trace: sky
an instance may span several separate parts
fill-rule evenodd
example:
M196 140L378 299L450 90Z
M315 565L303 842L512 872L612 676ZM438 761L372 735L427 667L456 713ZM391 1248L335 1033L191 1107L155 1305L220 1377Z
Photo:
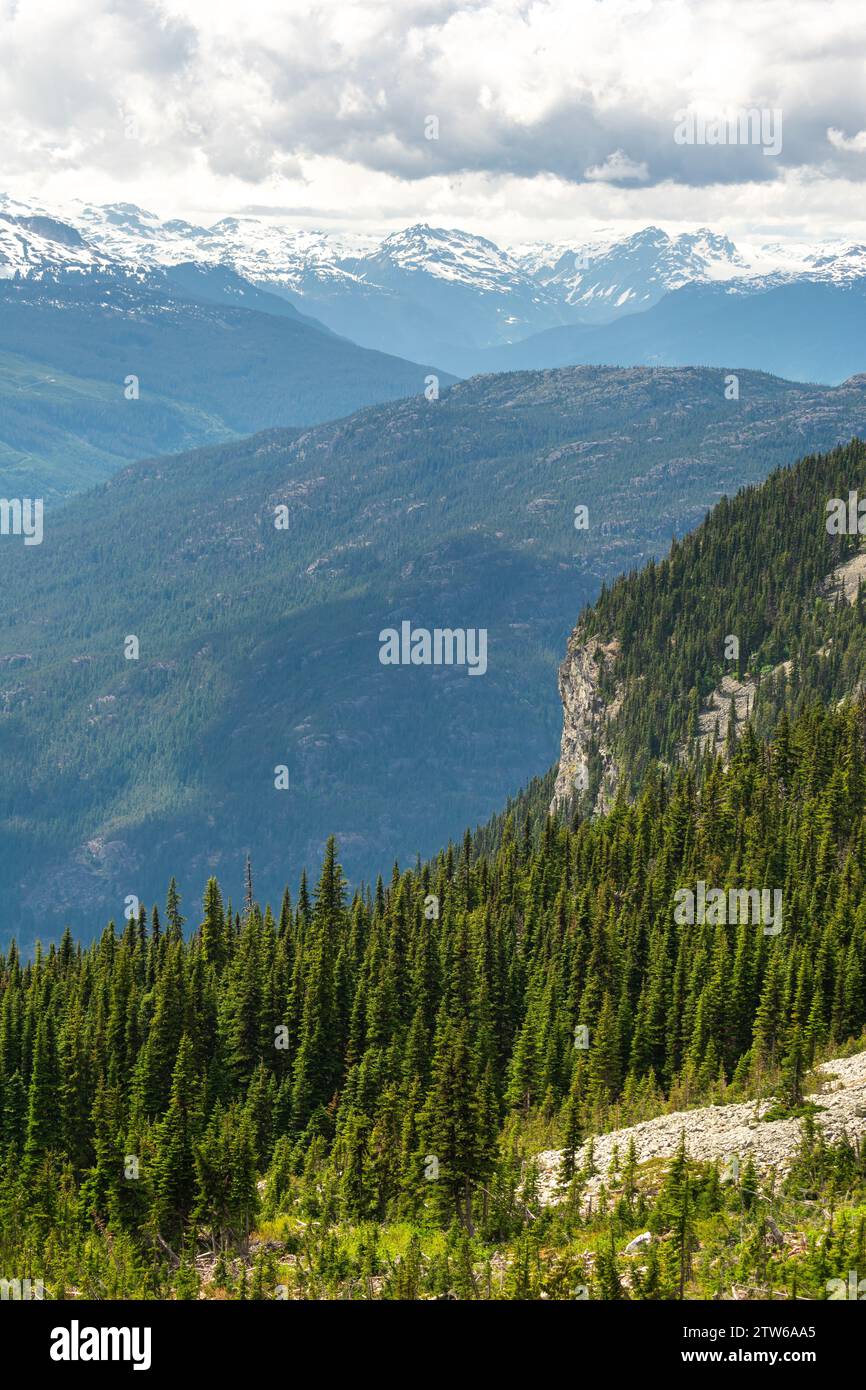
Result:
M674 231L706 225L740 239L866 239L866 28L862 0L360 0L352 4L254 0L0 0L0 191L55 206L69 199L134 202L159 214L208 224L226 215L254 214L303 228L383 234L416 221L465 228L502 243L573 240L602 226L626 233L652 222ZM764 112L764 124L734 142L740 112Z

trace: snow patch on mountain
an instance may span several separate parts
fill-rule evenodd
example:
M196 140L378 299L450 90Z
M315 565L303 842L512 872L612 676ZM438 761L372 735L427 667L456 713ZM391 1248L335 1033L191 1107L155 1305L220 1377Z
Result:
M88 245L74 227L46 212L0 197L0 279L9 279L17 274L26 277L50 270L90 274L107 264L107 259L95 247Z
M509 294L519 288L530 287L536 289L533 278L506 252L487 239L455 229L449 230L417 224L387 237L373 253L352 262L359 273L374 279L395 269L406 274L427 274L439 280L462 284L484 293Z
M0 196L0 278L120 269L139 274L192 261L203 266L225 266L252 283L282 293L337 330L362 341L411 354L429 331L444 351L451 321L453 340L482 346L514 339L562 323L602 323L651 307L668 293L690 284L721 284L731 294L751 294L791 280L823 281L843 285L866 278L866 245L844 241L814 245L798 242L734 241L706 227L673 235L654 225L625 236L609 226L580 241L524 244L505 248L469 232L419 223L383 238L298 229L271 220L249 216L226 217L207 227L160 216L127 202L96 205L79 199L57 207Z
M604 322L622 313L649 308L666 294L687 284L724 280L748 271L748 263L729 239L706 228L674 236L653 225L627 237L600 236L577 246L549 248L546 254L530 248L518 252L518 257L547 290L556 290L565 303L575 308L583 322Z

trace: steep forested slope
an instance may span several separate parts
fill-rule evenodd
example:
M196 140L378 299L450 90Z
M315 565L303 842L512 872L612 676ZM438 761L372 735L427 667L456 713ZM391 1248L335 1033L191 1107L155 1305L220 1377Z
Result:
M256 906L250 880L242 910L232 911L211 879L184 941L182 909L172 883L164 916L147 909L82 952L70 936L25 966L14 949L0 959L0 1253L5 1268L42 1276L52 1296L194 1296L205 1277L211 1296L312 1297L347 1292L361 1276L364 1297L412 1297L455 1289L461 1297L573 1297L576 1279L600 1298L729 1295L733 1277L821 1298L866 1239L863 1146L855 1134L828 1147L820 1139L820 1109L804 1107L804 1075L812 1057L834 1055L866 1025L866 770L863 705L811 709L768 745L747 733L729 765L649 777L637 801L593 822L546 826L537 843L509 823L496 856L474 858L470 841L349 900L332 842L312 899L305 883L273 914ZM765 1188L751 1167L733 1174L676 1160L666 1178L622 1152L606 1173L613 1202L585 1215L579 1193L595 1168L575 1161L583 1135L705 1100L733 1100L778 1087L777 1113L812 1116L788 1189ZM782 893L777 932L752 921L683 923L676 915L677 892L702 880L724 886L769 885ZM562 1177L573 1192L563 1211L541 1215L529 1155L533 1147L562 1148ZM667 1239L639 1266L621 1261L621 1242L647 1222ZM763 1240L768 1213L811 1236L783 1255ZM249 1288L250 1233L257 1223L263 1236ZM831 1218L805 1194L832 1196ZM733 1236L724 1213L739 1215L739 1236Z
M859 688L866 674L866 604L857 592L856 559L861 549L861 535L827 529L830 499L843 501L847 517L849 494L866 491L866 445L855 443L777 471L764 484L721 502L698 529L673 545L666 559L615 581L580 618L570 644L570 662L601 642L616 654L603 664L598 685L608 716L596 721L593 753L602 741L619 777L634 788L652 757L673 761L710 741L709 725L715 715L717 743L727 737L732 715L742 723L746 702L758 732L772 730L781 711L793 714L817 699L838 700ZM708 712L708 697L718 689L720 696ZM741 702L733 712L731 694ZM586 790L594 798L597 782Z
M809 1065L865 1046L866 1015L866 698L842 686L858 669L843 657L825 701L815 681L761 733L750 721L731 729L723 756L686 745L667 767L647 759L634 793L599 816L539 817L549 777L474 837L350 894L332 839L312 894L305 876L272 907L258 905L251 868L236 908L211 876L199 912L184 906L172 879L164 913L146 903L85 948L70 935L25 963L14 945L0 957L0 1248L4 1267L44 1279L50 1295L224 1297L684 1298L769 1293L827 1299L866 1251L866 1115L850 1106L844 1133L821 1134L821 1095L810 1094ZM682 680L689 654L700 665L699 633L755 592L755 642L762 640L762 602L787 642L807 647L829 613L834 641L853 654L860 606L835 607L812 588L827 559L843 560L854 538L811 539L803 519L825 491L843 497L865 459L859 443L789 469L717 510L700 533L642 576L615 584L582 623L620 616L621 659L639 660L648 692L662 676L650 658L667 623L680 621ZM761 1168L690 1161L685 1137L670 1164L610 1150L603 1184L587 1138L667 1111L772 1096L753 1118L803 1119L802 1141L782 1183ZM557 1149L565 1202L544 1210L534 1152ZM622 1247L646 1226L640 1260ZM640 641L633 589L644 582Z

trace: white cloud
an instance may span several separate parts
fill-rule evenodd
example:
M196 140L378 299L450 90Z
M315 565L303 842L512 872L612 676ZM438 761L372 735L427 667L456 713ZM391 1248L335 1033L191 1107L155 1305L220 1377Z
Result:
M602 165L597 165L586 169L584 176L589 182L606 182L610 183L633 182L646 182L650 176L646 162L634 162L619 148L609 156Z
M853 153L866 153L866 130L862 130L851 137L846 137L842 131L831 127L827 132L827 137L831 145L837 149Z
M251 203L321 208L323 221L350 221L376 229L421 217L462 223L500 237L529 223L586 221L601 201L601 219L647 220L658 206L698 208L697 221L709 221L714 207L735 208L746 224L803 219L802 188L834 188L836 227L860 225L866 107L862 79L866 42L860 0L818 6L805 0L550 0L334 0L312 7L307 0L46 0L17 4L0 2L0 123L4 180L14 194L138 201L167 215L216 216ZM766 159L758 146L683 146L673 141L674 114L687 107L709 113L759 106L783 111L785 140L780 158ZM439 140L424 139L425 120L439 116Z

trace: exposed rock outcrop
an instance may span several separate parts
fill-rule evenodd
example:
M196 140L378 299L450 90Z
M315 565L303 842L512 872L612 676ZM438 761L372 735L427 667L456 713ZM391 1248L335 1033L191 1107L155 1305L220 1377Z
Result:
M559 689L563 707L563 725L559 764L551 811L560 810L593 785L592 764L601 769L601 780L592 809L598 814L609 810L615 799L621 777L612 750L612 724L621 709L624 687L618 682L613 698L605 699L601 692L602 678L612 672L621 649L616 637L606 642L598 637L587 637L579 626L569 638L566 657L559 669ZM759 681L747 673L742 681L728 674L703 702L698 718L697 743L701 751L709 750L724 758L732 715L735 735L739 737L754 710L759 693ZM826 599L840 598L853 605L862 582L866 581L866 549L835 568L822 582L817 592ZM788 660L779 663L768 674L775 678L792 676L793 662ZM677 744L677 758L686 760L691 750L687 741Z
M718 755L724 755L730 718L733 711L735 730L738 737L754 708L758 690L757 683L748 676L742 682L731 676L725 676L706 700L698 718L698 744L703 749L710 749ZM860 585L866 578L866 550L856 554L835 568L821 583L818 592L825 599L841 598L850 605L856 602ZM772 673L773 677L790 676L794 663L789 660L776 665ZM687 745L683 742L678 749L679 757L687 757ZM826 654L826 648L821 648L818 654Z
M735 733L738 738L754 709L758 689L756 681L748 677L743 681L738 681L735 677L725 676L706 700L698 718L698 745L703 750L711 749L714 754L723 756L727 745L727 736L732 712ZM789 660L778 664L771 673L775 677L790 674L794 664ZM688 756L688 747L686 743L681 743L677 750L681 759Z
M860 551L834 569L824 582L821 589L823 597L830 597L834 594L842 595L849 604L853 604L857 598L861 582L866 581L866 552Z
M597 1174L586 1183L585 1196L595 1196L603 1182L610 1186L607 1172L615 1145L622 1164L630 1141L634 1137L637 1161L642 1164L654 1159L672 1160L684 1131L688 1154L696 1160L711 1161L718 1159L745 1164L751 1155L759 1174L774 1169L779 1175L787 1173L801 1140L802 1122L796 1118L768 1121L761 1118L775 1103L771 1101L753 1101L670 1113L596 1138L592 1146ZM820 1106L814 1121L829 1142L847 1135L852 1140L866 1136L866 1051L847 1058L833 1059L815 1069L819 1089L808 1097ZM539 1189L543 1203L555 1203L565 1195L558 1179L562 1153L548 1150L538 1156L540 1168ZM578 1164L585 1162L588 1147L584 1144Z
M603 675L612 669L619 651L619 642L615 639L606 644L596 637L586 639L577 628L569 640L566 657L559 670L559 688L564 714L559 766L551 810L560 809L589 788L591 781L591 761L595 756L600 762L602 774L594 809L600 813L610 808L616 796L618 776L609 740L609 725L616 718L621 702L621 693L618 688L613 701L606 701L600 690Z

